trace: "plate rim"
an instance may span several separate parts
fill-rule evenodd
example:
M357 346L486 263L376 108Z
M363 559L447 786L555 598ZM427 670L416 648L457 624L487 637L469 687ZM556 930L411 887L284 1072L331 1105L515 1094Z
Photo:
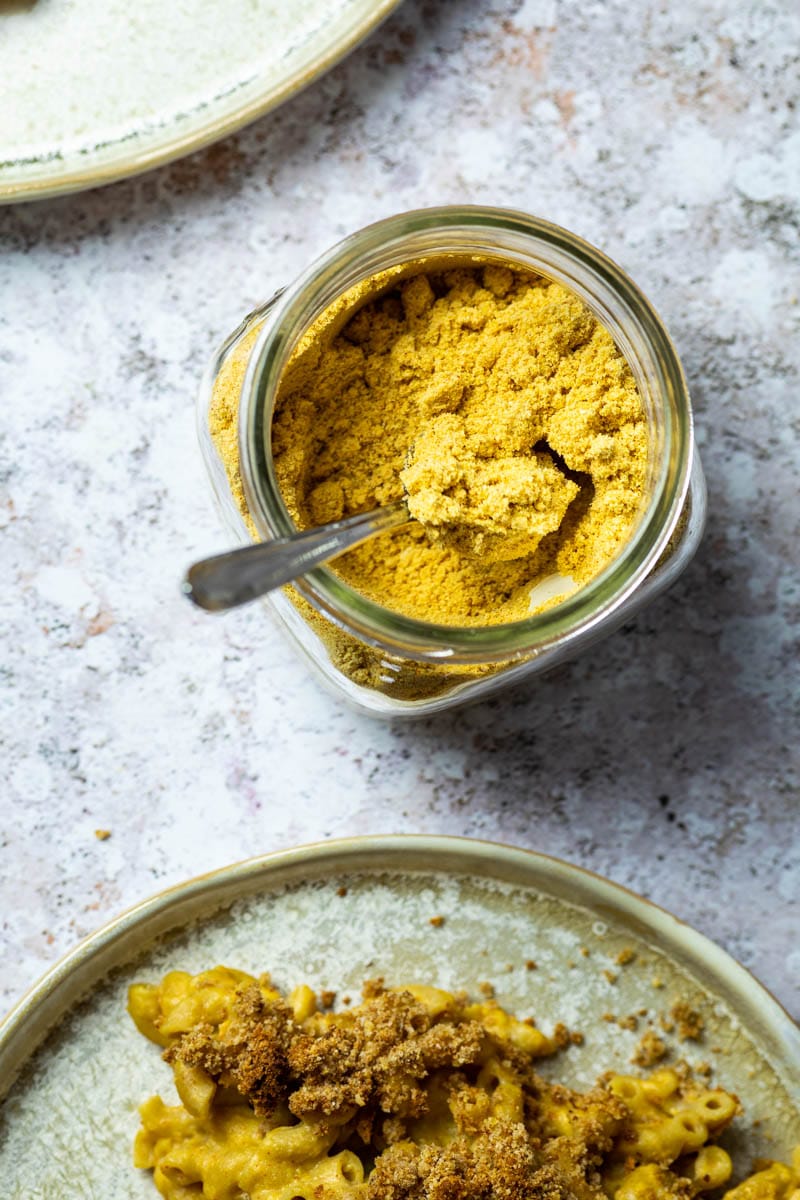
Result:
M94 971L92 987L102 982L123 959L100 968L117 943L131 940L138 929L150 926L142 940L143 947L167 932L191 925L192 916L180 917L180 911L206 901L205 912L208 916L265 887L317 882L338 872L461 875L537 890L536 875L557 886L550 894L593 912L629 918L631 925L665 941L663 952L690 972L704 966L736 1018L741 1016L729 996L757 1012L761 1037L745 1019L743 1023L757 1045L766 1037L777 1044L785 1057L775 1069L791 1093L792 1070L800 1077L800 1027L785 1007L752 972L706 935L658 904L587 868L528 847L463 836L412 833L356 836L306 843L247 858L174 884L124 909L59 957L23 994L0 1021L0 1106L24 1067L60 1021L86 996L91 988L75 986L76 970ZM563 895L576 884L599 902L590 906L583 895ZM127 962L135 956L128 947ZM382 859L380 866L367 860Z
M4 182L0 174L0 205L8 205L49 198L108 185L168 164L222 140L275 109L308 86L345 58L383 22L403 0L373 0L375 11L365 13L346 34L337 40L315 61L291 72L288 77L225 115L211 119L192 132L179 136L172 135L149 150L142 152L133 151L106 165L76 169L55 177L44 172L26 180ZM176 129L174 120L170 128Z

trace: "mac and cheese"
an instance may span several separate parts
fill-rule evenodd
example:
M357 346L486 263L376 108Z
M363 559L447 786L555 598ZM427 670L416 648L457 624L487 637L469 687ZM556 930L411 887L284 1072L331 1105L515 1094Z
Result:
M685 1073L662 1067L645 1078L611 1074L585 1094L544 1080L535 1070L536 1058L553 1053L570 1038L561 1026L551 1037L489 1000L477 1003L432 987L385 988L380 980L365 984L362 1004L333 1013L303 984L284 999L269 980L220 966L195 976L172 971L158 985L138 984L130 989L129 1010L139 1030L162 1048L172 1067L180 1104L168 1105L156 1096L143 1103L134 1156L136 1167L152 1169L155 1184L165 1200L513 1200L689 1200L728 1183L732 1160L715 1141L739 1109L735 1095L697 1084ZM725 1200L800 1200L800 1158L791 1166L769 1162L725 1195Z

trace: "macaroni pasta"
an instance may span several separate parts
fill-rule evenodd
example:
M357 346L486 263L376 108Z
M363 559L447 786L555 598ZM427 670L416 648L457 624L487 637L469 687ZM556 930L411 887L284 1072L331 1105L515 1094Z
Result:
M167 1106L157 1095L143 1103L134 1154L135 1166L152 1170L155 1184L165 1200L523 1200L690 1200L730 1182L731 1157L715 1142L740 1107L734 1094L696 1084L687 1074L663 1067L644 1078L612 1073L585 1094L546 1081L534 1070L536 1058L553 1053L570 1038L561 1026L551 1037L492 1002L470 1003L466 997L419 985L390 990L377 980L365 985L363 1004L333 1012L304 984L284 999L268 978L219 967L195 975L172 971L158 985L136 984L130 990L129 1011L141 1033L160 1046L172 1068L180 1104ZM724 1194L724 1200L800 1200L800 1154L792 1165L769 1162Z

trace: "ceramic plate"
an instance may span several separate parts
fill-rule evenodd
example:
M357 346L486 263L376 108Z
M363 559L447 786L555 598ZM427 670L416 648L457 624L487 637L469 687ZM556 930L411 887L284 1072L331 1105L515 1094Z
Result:
M287 98L329 68L393 10L400 0L228 0L222 6L201 0L135 0L0 0L0 200L40 197L106 183L181 156L230 133Z
M800 1031L765 989L720 949L666 913L607 881L545 856L491 844L449 838L367 838L308 847L245 862L169 890L129 911L75 949L36 986L0 1028L0 1088L11 1086L0 1114L0 1170L5 1196L15 1200L60 1197L154 1199L150 1176L129 1165L139 1102L155 1091L172 1098L171 1073L156 1049L136 1032L124 1009L127 986L134 980L156 980L170 968L197 970L220 963L254 971L269 970L282 988L304 979L317 988L356 993L363 978L383 974L389 982L423 979L448 988L493 982L500 1001L546 1028L561 1019L586 1039L550 1062L546 1070L572 1084L589 1085L603 1069L631 1070L629 1058L644 1025L635 1033L601 1019L604 1012L624 1016L644 1008L655 1019L681 997L702 1011L706 1028L702 1043L679 1043L667 1037L673 1056L713 1063L715 1080L738 1091L747 1113L728 1142L741 1172L757 1153L786 1157L800 1137L800 1106L794 1081L800 1079ZM627 966L616 963L623 948L636 954Z

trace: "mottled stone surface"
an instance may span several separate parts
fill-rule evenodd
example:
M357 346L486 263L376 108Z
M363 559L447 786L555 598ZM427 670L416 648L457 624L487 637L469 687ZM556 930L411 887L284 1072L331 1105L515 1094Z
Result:
M55 957L125 906L173 882L244 856L317 838L394 831L446 832L507 840L582 863L653 898L715 938L756 972L796 1015L800 1013L797 631L800 599L797 568L800 134L795 109L800 11L788 0L568 3L557 0L408 0L382 29L325 79L240 135L174 166L103 190L2 212L0 359L4 444L3 554L4 784L0 872L1 1002L10 1003ZM676 588L625 629L549 679L483 706L415 724L388 726L352 714L319 690L257 607L216 620L191 611L175 585L191 558L224 546L195 443L193 397L209 351L241 315L340 236L373 219L409 207L454 200L518 206L566 225L609 251L649 293L673 333L690 379L710 493L710 522L699 556Z

